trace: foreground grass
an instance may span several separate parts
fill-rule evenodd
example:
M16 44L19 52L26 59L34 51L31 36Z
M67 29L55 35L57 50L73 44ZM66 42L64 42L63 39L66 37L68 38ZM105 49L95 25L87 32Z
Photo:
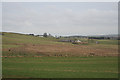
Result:
M115 57L20 57L17 57L13 58L3 58L3 65L2 63L3 69L3 78L117 78L118 76L118 67L117 58Z

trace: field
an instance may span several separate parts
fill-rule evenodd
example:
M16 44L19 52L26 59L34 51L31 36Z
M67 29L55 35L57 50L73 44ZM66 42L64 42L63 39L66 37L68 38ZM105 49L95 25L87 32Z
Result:
M2 74L4 78L117 78L118 76L118 63L117 59L118 51L118 42L117 40L91 40L81 39L81 41L88 41L88 43L86 44L74 44L66 42L58 42L58 39L50 37L49 38L39 37L32 36L28 35L13 33L5 33L4 31L2 38L3 43L2 48L3 52L2 57L3 74ZM99 44L94 43L97 41L99 41Z
M118 74L117 65L117 58L115 57L105 57L107 58L99 57L67 57L69 58L61 57L58 58L54 57L39 57L35 58L35 57L26 58L22 57L23 58L3 58L3 77L12 78L45 78L116 78L118 77L117 72Z

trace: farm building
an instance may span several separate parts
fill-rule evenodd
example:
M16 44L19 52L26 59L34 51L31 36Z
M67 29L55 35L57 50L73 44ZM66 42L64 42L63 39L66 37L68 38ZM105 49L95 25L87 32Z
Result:
M61 40L58 42L66 42L77 43L82 43L82 41L78 40Z
M75 42L80 43L81 41L80 40L76 40Z
M74 42L74 40L59 40L59 42Z

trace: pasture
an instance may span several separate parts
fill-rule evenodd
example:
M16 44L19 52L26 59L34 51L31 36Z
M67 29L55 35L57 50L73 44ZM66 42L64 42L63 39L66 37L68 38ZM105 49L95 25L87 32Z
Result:
M3 78L117 78L118 76L118 56L117 58L118 52L118 42L117 40L91 40L81 39L81 41L88 41L88 43L86 44L74 44L66 42L57 42L60 40L52 37L47 38L43 37L38 37L27 35L15 33L8 33L4 32L2 36L2 42L3 40L2 47L2 54ZM97 41L99 41L99 44L94 43Z
M118 68L117 57L66 57L68 58L64 57L26 57L15 57L11 58L3 58L3 77L8 78L117 78L118 76Z

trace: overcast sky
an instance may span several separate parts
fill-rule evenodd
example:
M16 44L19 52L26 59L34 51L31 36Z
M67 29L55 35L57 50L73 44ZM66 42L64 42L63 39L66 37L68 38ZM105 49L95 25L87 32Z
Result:
M2 19L3 23L2 24L3 28L1 29L4 31L10 32L27 33L42 34L45 32L50 33L53 35L92 35L111 34L117 34L118 32L118 10L117 1L116 3L114 2L85 2L87 3L79 2L57 2L58 3L52 2L45 2L47 3L41 2L5 2L3 3L2 4L2 14L3 12Z

